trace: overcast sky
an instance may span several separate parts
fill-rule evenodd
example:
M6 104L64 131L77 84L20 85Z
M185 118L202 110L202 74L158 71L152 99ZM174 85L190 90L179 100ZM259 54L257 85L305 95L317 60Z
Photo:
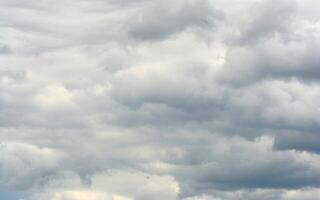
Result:
M0 200L319 200L320 194L320 1L314 0L0 0Z

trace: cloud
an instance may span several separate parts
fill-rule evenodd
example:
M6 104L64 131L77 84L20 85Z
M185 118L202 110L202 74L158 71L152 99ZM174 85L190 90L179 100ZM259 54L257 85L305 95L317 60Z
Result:
M92 200L128 200L137 199L141 200L148 199L156 200L161 199L176 199L179 191L179 186L172 177L166 176L160 176L133 171L111 171L102 173L98 173L92 176L92 181L90 186L84 185L81 182L79 177L75 174L67 172L60 175L51 181L48 181L44 191L39 191L33 194L31 198L33 200L44 199L44 198L52 200L58 199L59 200Z
M0 0L0 142L0 198L35 200L45 199L56 200L90 199L117 200L229 200L233 199L246 200L284 200L311 199L318 194L320 171L319 165L320 161L318 144L320 104L319 69L319 13L313 1L265 0L228 1L224 0L151 1L139 0L132 1L98 0L16 1Z
M251 7L248 16L249 20L245 27L241 33L238 42L242 44L253 43L257 42L265 38L274 36L274 34L281 33L288 31L290 31L290 25L294 22L294 18L297 11L297 1L282 0L278 1L276 5L272 0L266 0L258 2Z
M224 190L252 188L281 189L293 189L305 186L313 186L317 187L319 183L315 177L319 177L319 171L317 165L306 165L306 160L310 160L307 163L317 163L318 156L306 154L300 154L288 151L276 152L272 150L272 141L266 138L262 138L254 142L242 141L234 138L238 143L233 143L230 138L228 142L221 142L204 147L197 146L197 149L190 152L186 149L187 153L187 160L195 161L197 157L200 161L195 163L183 162L183 167L175 169L178 177L182 179L181 183L188 183L181 186L183 190L191 192L194 190L209 192L211 188L219 188ZM206 156L201 158L201 152L206 152ZM283 168L283 163L287 164Z
M192 27L209 28L212 26L217 19L221 18L222 14L212 8L212 7L208 1L198 0L179 1L181 0L173 2L171 1L154 1L150 3L151 5L147 7L144 7L140 14L134 18L137 19L130 24L129 25L129 35L136 39L143 40L161 40L166 38L176 33L182 32Z
M317 144L318 144L318 140L317 133L297 132L292 132L288 133L287 131L276 136L275 144L275 148L280 149L292 149L309 151L314 152L319 152L320 150Z
M0 45L0 54L7 54L11 52L9 47L6 45Z
M0 172L1 176L1 183L0 181L1 188L5 188L12 189L17 188L24 189L33 184L34 181L42 177L55 172L60 166L64 157L63 153L53 149L45 148L40 148L36 146L28 144L20 143L6 142L2 142L0 147L1 163L1 168Z

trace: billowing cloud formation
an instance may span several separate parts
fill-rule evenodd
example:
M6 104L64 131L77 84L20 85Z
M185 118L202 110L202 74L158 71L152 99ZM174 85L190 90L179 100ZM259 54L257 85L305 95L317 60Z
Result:
M174 2L170 1L162 1L156 0L146 4L152 4L149 6L144 6L142 12L137 16L136 20L129 25L129 35L137 39L146 40L164 39L169 36L186 30L189 28L208 28L212 26L214 21L220 16L219 12L214 10L210 5L209 1L204 0L200 0L194 1L195 0L178 1Z
M309 0L181 0L172 1L152 0L72 0L68 1L56 0L31 1L0 0L0 199L17 200L164 200L312 200L319 196L320 184L320 149L319 145L320 115L320 63L319 56L320 44L319 3Z
M159 200L164 198L169 200L173 200L177 197L179 190L178 184L174 181L173 177L152 175L134 171L115 171L107 173L101 173L95 174L92 178L92 182L89 188L84 187L78 176L70 172L66 172L55 177L53 181L47 182L46 190L41 193L34 193L33 199L53 199L82 200L124 200L137 199L142 200L146 199Z

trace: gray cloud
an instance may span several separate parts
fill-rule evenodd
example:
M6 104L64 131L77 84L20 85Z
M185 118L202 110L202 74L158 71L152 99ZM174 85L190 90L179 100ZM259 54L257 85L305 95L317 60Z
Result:
M278 1L275 5L275 2L271 0L264 1L258 2L252 6L249 12L249 18L248 22L243 30L241 30L240 38L237 39L237 42L241 44L252 44L257 42L266 38L275 36L275 34L281 34L286 33L291 31L290 26L294 22L294 18L297 12L297 1L282 0Z
M0 54L7 54L11 52L10 48L6 45L0 45Z
M309 151L318 153L320 150L318 144L319 141L318 132L310 132L312 133L304 132L294 132L290 131L292 132L285 132L280 134L275 137L275 143L274 145L276 149L292 149L304 151Z
M0 142L0 199L55 200L147 200L167 199L172 200L254 200L259 199L286 200L311 199L319 193L320 161L318 143L320 106L319 102L320 92L318 63L319 37L319 15L311 1L292 1L282 0L276 3L270 0L252 1L193 0L183 1L126 1L103 0L85 1L13 1L1 0L0 5Z
M221 18L222 14L212 8L212 7L208 1L198 0L196 1L177 1L173 2L169 1L154 1L149 4L147 8L143 8L143 10L135 17L133 22L129 24L129 35L137 39L142 40L161 40L166 38L176 33L182 32L186 30L190 27L198 28L211 28L217 19Z

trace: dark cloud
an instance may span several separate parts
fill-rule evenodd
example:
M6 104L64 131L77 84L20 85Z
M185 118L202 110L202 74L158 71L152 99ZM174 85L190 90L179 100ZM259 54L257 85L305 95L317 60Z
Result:
M0 54L6 54L11 53L11 52L10 48L6 45L0 45Z
M241 29L240 37L235 41L243 45L256 43L269 37L273 37L277 34L282 34L287 33L291 31L290 26L294 22L297 10L297 2L288 0L281 0L276 3L272 0L259 1L252 6L248 14L249 19L244 28Z
M275 142L274 147L277 149L293 149L303 151L308 151L318 153L320 152L319 143L319 129L312 133L304 132L287 132L280 134L275 137Z
M208 1L201 0L193 1L179 1L181 0L173 2L171 1L153 1L136 16L129 25L129 35L136 39L141 40L161 40L171 36L177 33L182 32L190 28L211 28L217 19L221 18L222 16L221 12L214 10Z
M316 52L319 52L319 41L315 38L310 38L305 40L301 40L304 35L301 38L284 41L278 38L270 38L266 41L248 46L237 46L233 48L227 53L226 62L224 68L218 73L217 78L223 82L234 85L241 86L246 85L265 79L281 79L286 80L294 78L307 82L319 82L319 60Z

